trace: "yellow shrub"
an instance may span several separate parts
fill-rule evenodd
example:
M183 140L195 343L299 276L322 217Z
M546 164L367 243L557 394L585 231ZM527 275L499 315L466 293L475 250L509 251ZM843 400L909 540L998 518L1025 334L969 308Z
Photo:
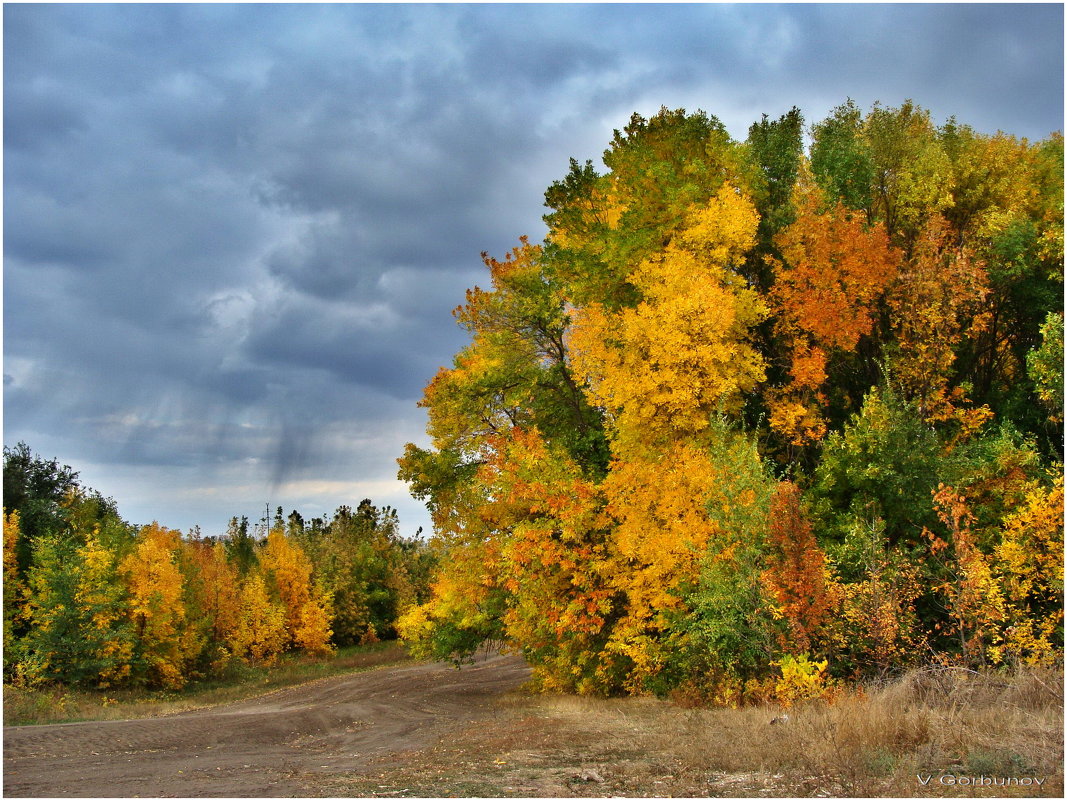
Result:
M782 675L775 685L775 696L782 705L789 706L795 701L821 697L827 690L826 672L828 661L812 662L805 653L797 657L787 655L774 664L780 668Z

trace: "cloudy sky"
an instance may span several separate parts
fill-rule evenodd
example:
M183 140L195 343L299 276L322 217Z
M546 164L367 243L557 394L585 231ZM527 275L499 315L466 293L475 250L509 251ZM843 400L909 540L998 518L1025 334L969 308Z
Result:
M428 524L427 514L395 478L395 460L408 440L426 444L424 411L415 406L425 383L466 341L450 315L468 286L485 281L479 252L502 256L524 234L541 239L544 189L567 172L568 157L595 159L634 110L650 116L662 105L712 112L739 139L763 112L776 117L797 104L810 124L850 96L861 108L913 99L942 121L951 114L976 128L1039 139L1063 127L1063 7L1059 5L114 5L4 5L3 439L74 466L86 484L114 497L126 519L219 534L233 514L259 519L266 502L314 517L366 498L398 508L405 534Z

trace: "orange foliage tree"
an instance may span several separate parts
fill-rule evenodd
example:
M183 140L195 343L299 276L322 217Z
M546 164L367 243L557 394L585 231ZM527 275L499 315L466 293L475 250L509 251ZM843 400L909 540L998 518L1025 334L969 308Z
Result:
M811 524L801 508L801 491L795 483L786 481L779 484L771 501L768 543L767 567L763 574L763 580L776 604L775 614L786 622L788 629L781 634L781 650L796 655L810 652L828 618L834 611L836 588L829 575L829 567L813 533Z
M771 258L775 282L770 292L777 314L775 326L789 348L789 383L783 388L769 393L771 427L796 446L822 439L827 430L822 409L828 401L823 391L828 378L828 362L836 355L855 352L862 338L871 336L878 318L880 301L899 270L900 253L892 247L881 223L870 226L863 217L837 202L824 211L825 202L818 188L810 186L797 197L797 219L775 238L782 259Z

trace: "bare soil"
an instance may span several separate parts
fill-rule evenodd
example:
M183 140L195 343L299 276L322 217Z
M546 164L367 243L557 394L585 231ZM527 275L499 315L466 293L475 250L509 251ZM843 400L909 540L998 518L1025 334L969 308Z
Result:
M520 657L494 655L458 670L447 664L416 664L321 680L231 705L158 718L4 728L4 797L189 797L318 796L341 777L379 772L414 752L447 739L453 729L490 724L500 713L499 696L515 690L529 675L528 669Z

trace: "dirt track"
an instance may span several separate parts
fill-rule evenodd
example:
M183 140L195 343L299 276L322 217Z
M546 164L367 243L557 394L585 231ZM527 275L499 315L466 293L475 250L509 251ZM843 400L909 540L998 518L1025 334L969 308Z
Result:
M497 698L526 680L530 671L519 657L493 655L461 670L439 663L390 668L319 681L226 706L152 719L4 728L4 797L108 797L163 796L193 797L316 796L329 781L350 772L362 772L446 737L450 731L499 715Z

